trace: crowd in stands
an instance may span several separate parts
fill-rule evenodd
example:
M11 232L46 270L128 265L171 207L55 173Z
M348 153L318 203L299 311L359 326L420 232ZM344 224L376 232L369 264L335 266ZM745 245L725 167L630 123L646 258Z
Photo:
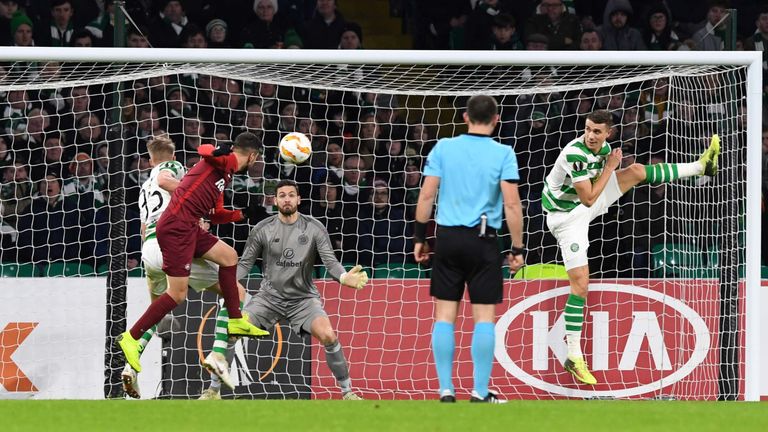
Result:
M418 109L404 109L405 97L386 94L331 91L180 73L123 83L120 121L111 121L111 84L37 90L0 91L0 236L3 261L43 263L60 260L80 260L98 267L109 257L109 152L118 142L125 159L125 201L127 205L129 268L140 264L139 192L151 169L145 145L151 137L167 134L177 145L177 159L189 167L200 161L195 152L201 143L227 141L243 131L255 132L264 141L262 160L244 174L236 176L226 194L227 205L244 210L248 222L213 228L241 249L251 225L274 213L274 186L280 178L292 178L300 184L301 210L324 222L341 260L370 266L411 263L411 230L425 158L443 132ZM768 71L768 8L746 1L516 0L391 0L394 9L402 12L412 34L414 49L534 50L727 50L724 20L728 7L739 7L738 49L763 50ZM562 146L583 128L583 115L599 107L613 111L618 126L612 139L621 143L628 164L635 160L646 163L663 157L666 137L697 119L718 115L712 107L670 109L668 79L658 79L632 86L502 98L501 141L515 147L521 168L521 192L526 204L529 262L557 260L557 249L547 232L539 198L543 180ZM363 28L342 16L343 0L128 0L125 7L128 15L126 44L130 47L363 49ZM111 0L0 0L0 46L113 46L115 3ZM653 223L664 215L665 186L637 188L596 227L605 256L615 256L614 263L601 259L594 269L649 269L648 254L666 228ZM276 152L280 137L293 130L310 136L314 153L309 163L297 167L282 162ZM55 76L63 65L53 61L39 66L39 73ZM0 65L0 80L15 65ZM768 155L768 132L763 131L764 154ZM763 169L768 174L768 157L764 158Z

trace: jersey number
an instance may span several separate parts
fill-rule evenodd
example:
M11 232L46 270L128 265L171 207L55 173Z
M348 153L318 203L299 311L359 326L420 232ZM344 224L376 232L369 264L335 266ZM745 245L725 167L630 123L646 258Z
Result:
M149 215L153 213L162 207L163 203L163 199L162 195L159 191L155 191L149 195L151 196L149 197L156 196L158 200L158 204L150 211L147 204L148 202L148 198L146 195L146 191L142 190L143 200L143 208L146 212L146 216L145 216L144 220L148 220Z

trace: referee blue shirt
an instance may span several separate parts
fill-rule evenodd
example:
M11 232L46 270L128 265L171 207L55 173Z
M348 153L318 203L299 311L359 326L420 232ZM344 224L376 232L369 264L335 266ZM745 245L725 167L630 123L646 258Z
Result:
M473 227L479 225L481 215L486 213L488 226L495 229L501 228L502 220L502 201L500 184L501 180L519 181L519 176L516 155L511 147L499 143L487 136L475 134L465 134L452 138L441 139L430 153L424 171L424 175L439 177L440 183L437 201L437 223L442 226L460 226Z

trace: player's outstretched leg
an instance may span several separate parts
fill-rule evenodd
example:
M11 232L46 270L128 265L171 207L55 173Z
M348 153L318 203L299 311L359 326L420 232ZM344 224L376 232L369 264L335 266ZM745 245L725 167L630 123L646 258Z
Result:
M446 321L436 321L433 328L432 337L432 347L440 388L440 401L451 403L456 401L454 388L452 382L452 372L455 347L454 324Z
M711 139L710 145L702 154L696 162L671 164L672 163L662 163L645 166L645 182L652 184L659 184L677 180L677 179L703 175L712 177L716 175L718 170L718 160L720 152L720 141L719 137L716 133Z
M227 325L228 335L231 336L235 336L256 337L256 338L269 336L270 333L250 323L247 314L243 313L242 318L232 318L230 317Z

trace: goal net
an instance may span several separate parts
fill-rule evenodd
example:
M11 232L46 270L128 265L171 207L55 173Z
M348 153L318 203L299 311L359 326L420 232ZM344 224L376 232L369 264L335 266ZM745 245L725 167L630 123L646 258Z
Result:
M506 267L505 300L498 308L497 345L491 387L509 398L617 398L742 399L747 397L747 293L758 280L745 269L758 270L759 259L747 246L760 244L746 227L759 197L747 185L748 109L748 67L746 60L699 62L666 56L623 65L601 53L584 66L569 57L530 57L526 64L506 55L497 61L475 55L460 65L446 56L428 62L412 54L378 53L380 60L359 65L334 53L284 55L250 50L241 60L199 61L179 51L165 51L153 59L135 60L131 50L101 50L104 62L80 49L76 55L10 59L0 67L0 96L3 112L0 136L2 273L10 277L108 277L105 393L119 396L119 373L123 364L111 342L125 324L125 275L142 277L138 193L151 168L145 145L150 138L166 134L176 143L176 158L189 168L199 160L195 149L202 143L228 142L244 130L256 133L263 141L262 161L236 177L225 192L225 206L247 210L247 221L212 227L212 231L241 252L252 225L274 213L274 184L283 177L297 180L302 198L300 211L318 218L327 228L338 257L347 268L359 262L374 277L363 292L342 288L317 265L317 285L349 362L353 387L367 398L433 399L438 387L430 346L433 304L428 294L430 268L412 261L412 223L426 157L439 139L466 132L461 116L467 97L480 93L497 97L502 121L493 137L515 149L520 169L527 267L513 278ZM547 227L541 201L543 182L563 146L583 133L586 113L599 108L609 109L616 125L608 143L624 152L622 165L696 161L716 132L723 143L718 175L636 187L590 225L589 263L592 281L585 311L584 352L600 384L590 388L577 385L561 367L565 354L563 310L569 287L557 266L563 259ZM320 344L281 321L266 340L238 342L232 363L236 391L224 390L223 397L284 398L338 398L340 394ZM189 300L164 321L153 344L161 345L161 357L142 361L162 370L160 380L144 390L144 397L195 398L207 385L209 376L199 361L211 349L217 307L215 295L190 292ZM471 309L464 304L457 325L455 382L459 395L472 391ZM296 130L310 136L314 153L308 162L298 167L281 162L276 150L281 136ZM256 266L246 281L250 293L257 291L262 274ZM60 307L77 315L78 298ZM509 249L508 234L500 233L500 251Z

